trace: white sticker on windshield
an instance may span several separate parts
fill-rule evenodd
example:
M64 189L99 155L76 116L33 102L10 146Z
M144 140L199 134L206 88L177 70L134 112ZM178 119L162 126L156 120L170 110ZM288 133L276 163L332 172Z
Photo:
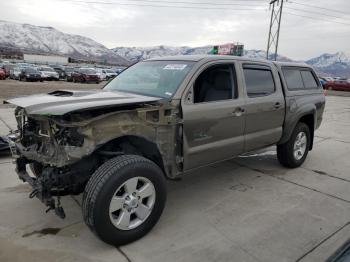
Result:
M167 65L162 69L167 70L181 70L185 69L187 65L185 64L169 64Z
M165 92L165 95L170 96L172 96L172 93L168 92Z

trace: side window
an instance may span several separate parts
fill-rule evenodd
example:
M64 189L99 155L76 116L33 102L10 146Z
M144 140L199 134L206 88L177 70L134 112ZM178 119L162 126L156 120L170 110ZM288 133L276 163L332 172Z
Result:
M251 65L253 66L245 65L244 65L243 69L244 73L245 81L248 97L266 96L271 94L275 92L275 84L273 76L271 70L268 68L270 67Z
M304 88L303 80L300 73L299 69L287 68L283 68L285 69L282 69L284 77L286 81L287 86L289 90L300 90Z
M233 64L225 64L221 65L216 65L209 68L202 72L199 76L195 82L194 87L194 103L208 102L215 101L226 100L231 99L236 96L235 88L236 84L234 72L233 68Z
M307 70L303 70L302 69L301 74L305 88L310 89L318 88L318 84L315 79L314 76L311 71Z

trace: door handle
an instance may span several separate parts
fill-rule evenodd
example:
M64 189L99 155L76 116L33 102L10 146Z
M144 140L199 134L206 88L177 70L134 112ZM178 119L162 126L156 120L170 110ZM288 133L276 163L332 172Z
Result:
M280 102L276 102L274 105L275 110L276 109L279 109L281 107L281 103Z
M240 116L245 112L245 109L241 107L239 107L235 108L235 109L231 114L231 115L239 117Z

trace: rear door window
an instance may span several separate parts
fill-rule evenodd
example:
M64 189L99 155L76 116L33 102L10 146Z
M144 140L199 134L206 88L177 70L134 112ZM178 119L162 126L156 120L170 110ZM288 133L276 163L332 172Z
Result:
M282 71L287 84L288 89L291 90L300 90L304 88L303 80L301 75L299 69L288 68L284 68Z
M244 65L243 70L244 70L244 74L247 93L249 97L266 96L271 94L275 92L275 85L272 73L269 67L264 66L248 65Z
M302 69L301 74L305 88L307 89L318 88L318 84L315 79L314 76L311 71L307 70L303 70Z
M283 75L287 85L288 90L297 90L314 89L319 88L318 82L317 81L314 75L311 70L304 68L299 68L285 67L287 68L282 68Z

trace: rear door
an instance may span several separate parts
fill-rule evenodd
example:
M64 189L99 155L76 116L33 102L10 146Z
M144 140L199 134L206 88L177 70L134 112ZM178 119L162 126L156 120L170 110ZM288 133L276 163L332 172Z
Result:
M275 67L271 67L269 64L251 63L243 63L241 68L244 76L245 88L247 98L246 103L246 116L245 139L245 151L249 151L271 145L279 141L282 136L282 132L285 113L285 101L278 73Z
M183 122L183 136L184 146L183 150L184 158L184 170L187 170L222 160L230 158L243 152L244 146L244 128L245 122L244 107L245 103L244 98L238 94L238 90L236 70L234 62L226 62L217 64L218 62L206 65L195 74L193 79L190 83L189 90L185 91L185 96L182 100Z

